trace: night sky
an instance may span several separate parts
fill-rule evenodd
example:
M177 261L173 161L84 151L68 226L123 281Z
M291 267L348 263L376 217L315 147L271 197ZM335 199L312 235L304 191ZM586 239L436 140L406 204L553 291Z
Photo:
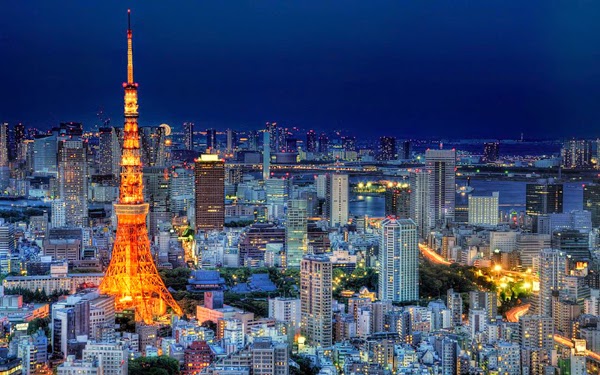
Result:
M165 122L178 127L185 120L194 121L198 128L256 128L268 120L303 128L344 129L357 135L395 135L399 137L488 137L517 138L523 131L526 137L600 136L600 1L459 1L400 1L311 1L134 1L31 0L2 2L0 6L0 121L17 122L47 128L61 121L83 121L87 129L97 124L96 113L102 107L116 126L122 123L122 83L126 77L126 9L131 6L134 35L135 80L140 84L140 124L155 125Z

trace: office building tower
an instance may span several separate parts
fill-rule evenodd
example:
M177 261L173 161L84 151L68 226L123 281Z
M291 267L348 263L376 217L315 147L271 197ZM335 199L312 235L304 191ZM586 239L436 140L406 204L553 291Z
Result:
M144 190L145 200L149 205L149 210L147 218L148 222L148 232L152 239L159 233L159 224L164 223L170 223L171 215L170 205L169 184L170 180L169 171L166 167L158 167L147 167L143 168Z
M217 138L217 131L214 129L207 129L206 132L206 144L207 152L212 154L214 149L215 151L218 147Z
M539 278L540 282L539 293L539 309L536 313L543 316L552 316L552 298L553 292L557 292L563 289L564 285L564 279L567 273L567 259L566 254L562 251L554 249L545 249L540 252L538 263L539 265Z
M468 223L471 225L485 225L494 226L499 223L499 192L493 192L491 196L479 196L469 195L468 200Z
M306 200L298 199L293 199L288 201L288 206L286 216L286 249L287 267L300 267L301 258L307 253L307 204Z
M356 137L350 136L345 136L347 137L343 137L343 143L342 145L345 151L356 151Z
M565 230L558 230L553 232L552 241L552 247L562 251L573 261L591 261L590 242L590 237L589 233L576 230L567 229Z
M103 375L104 373L102 367L102 361L99 357L92 360L77 360L75 355L68 355L65 361L59 365L56 369L56 375L70 375L74 374L89 375Z
M412 158L412 143L410 140L406 140L401 143L402 147L400 151L400 159L407 160L411 160Z
M54 199L51 203L51 228L58 228L67 226L66 215L66 204L64 200L60 199Z
M454 216L456 189L455 178L456 154L456 150L437 150L427 149L425 155L426 163L431 169L433 176L433 183L431 187L432 193L433 220L436 225L441 225L454 220Z
M332 346L332 265L328 257L321 255L307 255L301 260L300 279L301 321L301 330L309 345L326 348Z
M385 192L385 216L392 216L401 219L406 219L410 217L411 190L410 185L406 182L401 182L397 183L389 183Z
M348 175L338 174L337 173L330 176L330 200L329 209L330 225L333 227L343 226L348 223L349 207L348 205L349 201L349 194Z
M248 131L247 134L248 141L247 142L248 144L247 149L250 151L257 151L259 150L260 136L260 132L258 131Z
M320 137L319 135L318 146L318 152L323 154L327 154L329 149L329 141L327 136L325 133L321 133Z
M65 207L66 225L71 226L80 227L87 226L88 222L88 202L87 197L88 193L87 152L87 146L80 140L61 140L58 145L58 161L59 171L58 175L59 191L59 198L65 202Z
M509 375L521 375L521 349L518 343L503 341L496 342L495 348L497 352L497 368L498 374Z
M396 138L392 137L384 136L385 137L380 137L378 147L378 154L377 156L378 160L383 161L396 160L398 156L396 146Z
M520 233L517 237L516 249L520 257L522 268L526 269L534 267L533 259L540 254L541 250L546 249L551 247L551 236L547 234L534 234Z
M99 147L97 157L99 169L98 170L99 174L104 175L111 175L116 179L120 173L120 150L121 146L119 140L119 130L113 127L103 127L99 129Z
M289 375L289 370L288 361L289 363L288 346L284 343L276 343L269 337L259 337L254 340L251 349L251 366L253 375Z
M265 182L266 203L269 205L279 206L283 207L288 201L289 197L289 180L282 178L273 178L266 181Z
M183 140L184 146L186 150L193 150L194 148L194 123L192 122L184 122L183 125L183 129L184 133L183 136Z
M524 348L531 349L542 349L551 350L554 345L553 335L554 331L553 320L550 316L530 315L526 315L519 318L519 327L520 345L523 350Z
M526 185L526 214L535 217L539 215L563 212L563 184L548 183L546 180L542 180L537 183Z
M51 135L45 136L39 136L34 139L33 154L33 170L38 173L45 174L56 175L57 171L57 149L58 145L57 141L57 137L55 133Z
M489 320L494 320L498 314L497 303L497 296L495 292L477 291L469 291L469 309L481 309L485 310L486 314L486 318Z
M487 142L485 143L484 144L484 148L482 161L488 163L493 163L499 160L499 143L497 142Z
M237 148L237 133L231 129L227 129L226 136L226 152L230 154Z
M200 156L195 162L195 202L196 206L195 215L195 227L197 232L200 231L222 230L224 225L224 188L225 174L224 161L218 158L218 156L213 154L205 154Z
M409 177L411 194L410 205L410 217L417 225L419 236L422 238L426 238L430 230L433 226L433 209L432 202L433 174L431 170L427 168L422 169L417 169L411 172Z
M270 164L271 155L270 157L271 150L271 145L270 132L264 130L263 137L263 155L262 176L264 181L268 180L270 176Z
M591 166L592 152L592 144L590 141L582 140L569 140L564 143L561 150L562 162L562 168L587 168Z
M315 187L318 199L325 199L329 196L328 185L328 180L329 176L324 174L319 175L315 176Z
M556 213L544 215L537 215L537 225L536 232L542 234L552 234L556 231L574 230L584 233L590 233L592 230L592 217L590 211L575 210L565 213Z
M124 345L117 343L88 343L82 353L83 360L92 360L100 357L102 361L103 375L124 375L128 374L128 367L129 351Z
M9 163L8 151L9 147L9 123L0 123L0 168L4 167L8 167Z
M440 358L441 364L441 375L457 375L458 355L459 347L457 342L450 338L446 337L441 339L438 343L437 347L439 348L438 353Z
M7 223L4 222L4 219L0 219L0 273L6 274L12 271L11 262L10 260L15 251L16 244L15 239L15 230L13 224Z
M591 214L591 219L593 227L600 227L600 180L592 184L588 184L584 185L583 190L583 210L589 211Z
M149 127L141 127L139 131L141 143L141 152L142 164L144 167L165 166L167 157L166 145L167 129L163 126L153 126Z
M317 145L318 147L317 140L317 136L314 130L309 130L306 135L306 151L310 153L314 153L317 152Z
M451 312L452 318L452 322L453 326L462 325L463 301L462 297L460 293L456 292L452 289L447 290L447 301L446 305Z
M387 218L382 221L381 226L381 234L379 250L379 261L380 265L379 274L379 291L378 296L380 300L390 300L394 302L400 302L415 301L419 299L419 257L417 227L415 223L410 219L397 219Z
M13 128L10 139L9 160L16 160L21 161L25 159L25 156L23 147L23 143L25 140L25 126L21 123L17 123Z

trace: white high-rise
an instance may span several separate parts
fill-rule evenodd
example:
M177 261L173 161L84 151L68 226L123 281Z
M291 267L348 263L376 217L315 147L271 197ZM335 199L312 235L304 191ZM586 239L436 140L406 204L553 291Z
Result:
M499 220L499 192L493 192L491 196L476 196L470 195L468 198L468 223L472 225L487 225L494 226L498 224Z
M307 236L307 201L303 199L293 199L288 201L288 207L286 215L286 248L287 266L296 268L300 266L301 259L307 252L308 239Z
M562 251L554 249L545 249L540 252L539 259L539 275L540 280L539 301L539 311L536 313L543 316L552 316L552 295L553 291L560 291L564 285L564 277L566 276L567 268L567 260L566 253Z
M416 225L412 219L398 219L388 218L383 221L381 225L381 234L379 252L379 300L390 300L395 302L414 301L419 299L419 270L418 259L419 255L417 230Z
M85 144L80 140L60 140L58 150L58 160L59 172L58 177L60 198L64 201L66 205L65 209L66 225L78 227L87 226L88 214L88 205L87 196L88 192L87 183L88 183L86 153L87 152Z
M331 174L330 197L330 213L329 211L330 219L330 225L334 227L346 225L348 221L349 209L348 202L349 204L348 185L348 175L340 174Z
M433 177L432 196L433 214L433 218L436 225L443 225L447 222L454 220L455 212L455 207L456 187L455 180L456 150L436 150L428 149L425 154L426 164L432 169Z
M293 327L297 328L300 327L301 313L301 300L297 298L291 298L277 297L268 299L268 317L282 322L291 323Z
M417 226L420 237L425 238L430 229L433 227L432 204L431 188L433 183L433 174L431 170L427 168L423 168L421 169L417 169L410 173L410 188L412 193L410 201L410 218L413 219Z
M128 372L128 358L129 352L123 345L116 343L88 343L82 353L83 360L90 361L96 359L102 359L103 375L126 375Z

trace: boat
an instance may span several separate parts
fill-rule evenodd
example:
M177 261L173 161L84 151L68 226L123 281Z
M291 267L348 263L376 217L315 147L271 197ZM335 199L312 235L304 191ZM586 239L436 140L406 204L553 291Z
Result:
M468 176L466 185L457 186L456 193L462 195L466 195L471 193L475 190L474 189L470 184L470 176L469 178Z

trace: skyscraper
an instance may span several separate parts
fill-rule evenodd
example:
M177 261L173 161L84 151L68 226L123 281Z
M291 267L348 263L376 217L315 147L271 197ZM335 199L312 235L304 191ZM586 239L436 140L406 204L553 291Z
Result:
M293 199L288 201L288 205L286 217L286 249L287 267L299 267L303 256L307 254L307 244L308 240L307 235L307 201L303 199Z
M223 229L225 213L224 202L224 196L225 192L224 188L225 174L224 161L218 158L218 156L213 154L209 155L205 154L195 161L195 196L196 212L195 216L196 224L196 231L208 231L215 230L219 231Z
M306 135L306 151L309 152L313 153L317 152L317 136L314 130L309 130Z
M332 342L332 265L328 257L320 255L307 255L301 260L300 281L301 315L301 328L302 334L306 337L308 344L325 348L330 347Z
M396 137L383 136L385 137L380 137L379 141L378 152L378 160L384 161L393 160L397 159Z
M121 162L122 166L119 203L113 206L118 220L116 236L110 263L99 288L102 293L115 296L115 310L134 309L136 320L151 324L154 316L164 314L168 304L175 314L182 315L182 310L174 300L159 275L151 254L147 229L146 217L149 209L148 204L144 203L143 180L138 123L137 83L134 82L133 75L132 31L129 22L127 34L128 57L127 74L127 81L124 85L125 95L125 122L123 132L123 146Z
M566 254L562 251L554 249L545 249L540 252L539 259L539 275L540 280L539 301L539 309L536 313L543 316L552 316L552 296L553 292L562 290L564 283L564 278L567 273L567 259Z
M488 163L492 163L498 160L499 158L499 143L497 142L486 142L488 143L484 143L483 160L484 162Z
M149 203L148 225L149 236L153 237L157 235L159 231L158 227L160 223L170 223L171 215L170 204L169 183L170 180L169 171L166 167L144 167L143 172L145 201Z
M236 149L237 145L237 133L231 129L227 129L226 137L227 135L226 144L226 149L227 153L231 153Z
M263 155L262 176L264 181L268 180L270 176L270 162L271 144L270 132L264 130L263 137Z
M97 156L98 166L99 167L98 172L102 175L113 175L114 178L118 177L119 172L118 165L120 158L119 153L115 153L115 148L120 149L116 131L114 127L103 127L99 129L99 148Z
M563 212L563 184L559 184L549 183L545 180L540 180L538 183L526 185L526 214L530 216L534 217L534 226L537 227L537 222L536 217L540 215Z
M211 150L210 154L212 151L218 148L217 139L217 133L215 129L207 129L206 132L206 140L207 150Z
M431 168L433 176L433 183L431 187L432 193L433 220L436 225L443 225L447 222L454 220L455 201L456 193L455 175L456 159L456 150L436 150L428 149L425 156L427 165Z
M141 127L139 131L141 143L141 150L142 164L144 167L163 166L166 164L166 134L164 126L151 126L149 127Z
M347 137L343 137L343 147L345 151L356 151L356 137L350 136L345 136Z
M592 145L590 141L584 140L577 140L573 139L565 142L561 150L562 162L562 166L565 168L586 168L591 166L592 150Z
M60 199L65 202L65 211L66 225L78 227L87 226L88 216L87 184L88 180L87 171L87 148L85 143L80 140L72 140L68 139L59 141L58 148L58 165L59 169L58 178Z
M592 184L588 184L584 185L583 190L583 210L590 211L591 215L592 223L593 227L600 227L600 183L596 182Z
M433 226L432 198L433 174L431 170L427 168L417 169L411 172L409 177L410 181L411 196L410 205L410 218L413 219L417 226L420 237L425 238L427 234Z
M186 150L193 150L194 144L194 123L192 122L184 122L183 124L184 136L184 146Z
M14 159L19 160L24 160L25 156L23 150L23 142L25 139L25 127L23 123L19 123L14 126L13 132L13 136L14 144L10 147L14 149L13 150Z
M405 182L401 182L397 183L389 183L385 191L385 216L392 216L399 219L405 219L410 217L410 208L411 192L410 185Z
M9 123L0 123L0 167L8 167L9 157L8 159L9 139Z
M327 136L325 133L321 133L321 134L319 137L318 153L327 154L329 149L329 141Z
M330 225L333 227L346 225L348 221L349 208L348 204L349 200L348 193L348 175L340 174L335 173L331 175L329 215L330 217Z
M472 225L489 225L494 226L498 224L499 220L499 192L493 192L491 196L479 196L469 195L468 200L468 223Z
M381 232L379 251L379 261L380 265L379 274L379 291L378 296L380 300L390 300L394 302L398 302L415 301L419 299L419 269L418 260L419 256L417 228L415 223L410 219L400 219L386 218L381 224Z

